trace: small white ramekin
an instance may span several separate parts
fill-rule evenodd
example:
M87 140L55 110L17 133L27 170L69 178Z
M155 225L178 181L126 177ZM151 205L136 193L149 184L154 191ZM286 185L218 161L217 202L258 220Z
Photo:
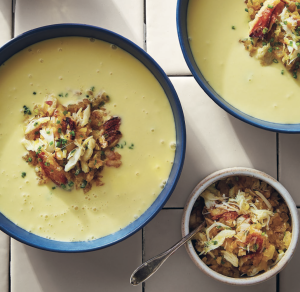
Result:
M199 183L195 188L188 199L185 207L182 220L182 237L186 236L189 232L189 221L192 209L199 195L209 186L218 180L233 176L245 176L254 177L266 182L274 188L284 199L290 211L292 223L292 239L290 245L282 259L268 271L253 277L235 278L228 277L218 273L211 269L200 259L193 246L191 241L188 241L185 246L190 257L197 267L206 274L217 280L227 284L238 285L251 285L260 283L269 279L281 271L291 259L293 255L297 245L299 233L299 220L297 208L291 196L285 188L276 180L270 176L260 171L248 168L235 167L218 171L208 176Z

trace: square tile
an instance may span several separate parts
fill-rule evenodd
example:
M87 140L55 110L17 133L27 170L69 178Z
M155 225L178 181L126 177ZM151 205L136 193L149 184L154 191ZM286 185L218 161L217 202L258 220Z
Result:
M12 33L12 0L1 0L0 3L0 46L1 46L5 43L11 39Z
M299 244L298 247L292 259L287 265L285 269L280 273L280 287L279 291L284 292L286 291L293 292L299 291L299 285L297 285L298 277L299 277L300 263L300 253ZM298 208L298 212L300 216L300 211Z
M128 38L140 46L144 47L144 32L143 23L144 19L143 4L143 0L111 0L107 1L99 0L63 0L59 1L55 0L51 1L17 0L16 4L15 31L16 35L37 27L58 23L80 23L98 26L114 31Z
M0 291L3 292L8 292L9 290L9 243L10 239L7 235L0 231Z
M199 270L189 257L184 247L181 247L176 253L169 258L159 270L149 279L145 282L145 292L153 292L162 291L166 292L189 291L230 292L276 292L276 278L274 277L268 281L258 285L245 287L232 286L221 283L209 277ZM181 224L182 210L162 210L145 228L145 260L146 260L166 250L182 238L180 230Z
M142 258L142 232L138 233L124 241L113 246L102 250L92 252L77 254L66 254L49 252L36 249L25 245L12 239L11 256L11 292L18 292L78 292L86 291L91 292L97 292L101 291L110 292L120 291L125 292L142 292L142 287L132 287L129 281L131 273L141 264Z
M271 132L259 129L240 121L228 114L211 100L192 77L172 77L171 80L175 87L182 105L185 117L187 136L187 146L185 162L181 176L177 186L166 206L171 207L184 207L187 198L197 184L205 177L215 171L226 168L237 166L254 168L263 171L276 178L277 170L276 134Z
M300 158L299 154L300 142L300 135L298 134L293 135L285 134L279 134L279 179L280 181L290 193L294 200L297 206L300 206L300 200L299 187L298 183L300 179Z
M177 34L176 23L176 9L177 1L173 0L146 0L146 25L147 47L147 51L162 67L168 75L191 75L190 71L184 59L180 46Z

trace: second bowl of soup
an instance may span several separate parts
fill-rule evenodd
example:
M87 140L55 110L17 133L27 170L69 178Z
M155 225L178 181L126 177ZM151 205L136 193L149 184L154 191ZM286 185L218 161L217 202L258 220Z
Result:
M255 1L238 1L230 0L226 1L218 0L212 7L210 2L206 0L179 0L177 10L177 22L179 39L184 56L188 65L196 80L208 95L221 107L234 116L250 124L269 130L281 132L300 132L300 117L297 110L300 102L298 89L300 84L298 74L300 62L300 42L297 22L300 18L297 5L292 1L288 11L283 2L279 0Z

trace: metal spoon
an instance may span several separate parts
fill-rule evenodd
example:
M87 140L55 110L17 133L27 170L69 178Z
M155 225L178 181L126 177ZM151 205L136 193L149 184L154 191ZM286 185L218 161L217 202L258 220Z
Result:
M131 276L130 281L131 284L135 286L145 281L153 275L162 265L170 256L189 240L199 231L201 230L205 223L205 221L204 221L195 229L190 233L183 238L177 243L172 247L166 251L152 258L145 262L135 270Z

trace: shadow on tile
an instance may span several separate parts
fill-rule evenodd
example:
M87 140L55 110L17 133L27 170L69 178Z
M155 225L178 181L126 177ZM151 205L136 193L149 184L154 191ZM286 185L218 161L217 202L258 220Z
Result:
M128 281L132 272L141 262L142 248L142 239L141 232L138 233L126 240L116 245L103 250L93 252L77 254L62 254L43 251L27 246L16 241L12 241L12 257L11 284L13 292L21 292L25 291L36 292L64 292L68 291L77 292L87 291L91 292L108 291L106 292L125 291L137 291L141 292L141 288L132 287Z
M209 98L197 83L193 77L170 77L171 80L175 87L181 102L186 120L187 140L186 160L181 177L173 194L166 206L169 207L184 207L187 198L197 184L208 175L215 171L233 166L252 167L266 172L276 177L276 134L253 127L229 115Z
M9 246L10 238L4 233L0 231L0 291L3 292L8 292L9 290Z
M281 183L285 186L290 193L294 200L297 206L300 206L299 185L300 174L299 170L300 166L299 152L300 142L300 134L279 134L279 179Z
M245 167L251 167L263 171L276 178L277 174L276 145L276 134L264 130L258 129L239 120L224 112L231 128L234 132L228 135L228 139L233 139L239 142L233 141L231 151L227 153L219 153L213 156L213 151L206 150L207 144L203 144L201 137L205 140L211 135L218 135L215 130L210 133L196 133L187 120L186 122L187 142L186 157L182 173L175 190L165 207L184 207L186 200L197 184L208 175L223 168L238 166ZM227 144L230 144L230 141L223 141ZM240 159L234 157L235 153ZM232 160L228 159L231 155ZM223 143L221 140L217 143ZM236 150L233 148L240 148Z
M277 160L276 137L276 133L260 129L239 120L229 114L227 114L229 120L235 133L237 138L239 139L240 145L244 150L248 158L251 162L253 168L263 171L272 176L276 179L277 173ZM258 151L258 145L260 149L258 153Z
M200 181L206 176L217 169L217 167L210 157L201 141L201 136L199 133L195 133L194 129L190 125L186 120L187 144L185 160L183 168L182 173L179 180L175 190L168 202L167 201L166 207L183 207L189 195ZM197 140L195 143L195 139Z
M184 247L181 247L176 253L167 260L157 273L154 274L145 284L145 292L155 292L159 291L168 292L186 291L225 292L276 292L276 280L274 277L266 282L253 286L244 287L227 285L217 281L211 278L199 270L189 257ZM180 229L181 225L182 210L162 210L145 228L145 261L169 248L182 238Z

